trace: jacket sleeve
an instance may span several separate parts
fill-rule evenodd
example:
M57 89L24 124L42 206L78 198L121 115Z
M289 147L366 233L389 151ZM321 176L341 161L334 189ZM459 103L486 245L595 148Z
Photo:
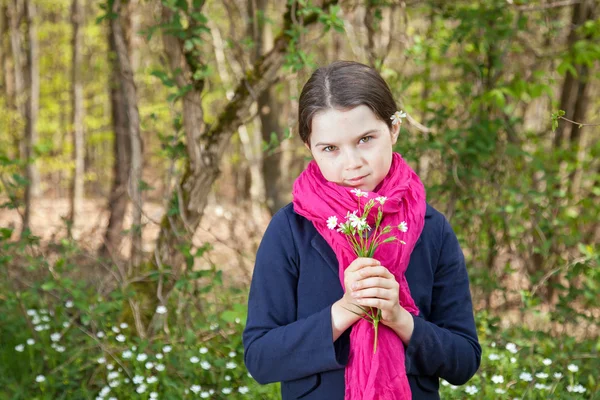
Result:
M297 319L297 308L296 289L298 281L298 256L288 218L284 209L275 214L264 235L258 250L249 294L247 323L243 334L244 358L247 369L254 379L261 384L297 379L320 372L344 367L346 351L340 347L342 341L337 340L334 345L331 318L331 305L306 318Z
M427 321L421 317L414 316L414 330L406 351L406 369L408 374L435 376L440 377L453 384L458 385L466 383L475 373L479 367L481 358L481 348L478 341L474 319L468 277L463 254L455 234L447 220L444 217L440 252L434 276L432 295L431 312Z

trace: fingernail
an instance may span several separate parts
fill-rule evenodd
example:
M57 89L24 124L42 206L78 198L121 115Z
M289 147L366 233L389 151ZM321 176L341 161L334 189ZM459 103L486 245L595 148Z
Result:
M355 283L354 282L351 286L351 287L353 290L357 289L357 284Z

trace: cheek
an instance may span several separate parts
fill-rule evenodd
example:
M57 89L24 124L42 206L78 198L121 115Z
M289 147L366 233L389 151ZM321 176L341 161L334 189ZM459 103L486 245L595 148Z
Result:
M320 160L316 160L321 172L326 179L330 181L340 181L340 170L339 164L334 158L326 157L322 157Z

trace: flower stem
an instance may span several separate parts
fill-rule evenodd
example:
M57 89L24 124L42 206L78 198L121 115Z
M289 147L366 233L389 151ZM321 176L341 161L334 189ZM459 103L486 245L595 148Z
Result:
M376 320L373 320L374 331L375 333L374 337L373 354L375 354L377 349L378 333L378 319L374 319Z

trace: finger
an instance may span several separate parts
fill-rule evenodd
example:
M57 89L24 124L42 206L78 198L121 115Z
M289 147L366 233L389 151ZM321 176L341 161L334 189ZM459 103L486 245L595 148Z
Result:
M390 309L394 306L393 305L390 301L384 299L376 298L360 298L362 299L357 299L356 302L360 305L364 307L374 307L379 309L386 310Z
M353 291L366 288L377 287L388 289L391 289L397 286L397 282L393 279L380 277L370 277L368 278L361 279L354 282L351 287Z
M348 272L355 272L362 268L369 266L377 266L381 263L377 260L372 258L360 257L353 261L347 269Z
M382 266L369 266L363 268L359 271L358 272L361 277L382 276L380 277L390 278L394 278L394 276L386 267Z
M395 296L397 299L397 293L394 293L393 289L387 289L379 287L369 288L356 291L352 292L352 297L356 299L367 298L376 298L388 300L392 300Z

